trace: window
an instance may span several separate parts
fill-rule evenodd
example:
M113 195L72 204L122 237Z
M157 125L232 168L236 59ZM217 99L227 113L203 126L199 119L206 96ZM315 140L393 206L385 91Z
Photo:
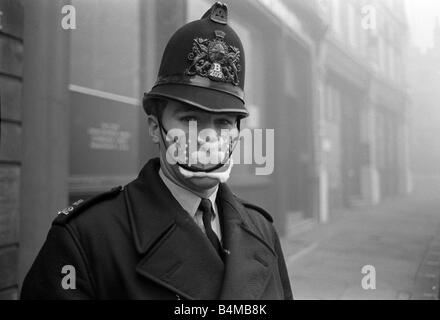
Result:
M77 15L79 28L71 33L71 70L70 82L75 85L138 99L140 95L139 73L140 67L140 40L139 1L128 1L123 6L116 1L97 0L93 1L83 0L75 0L71 3L77 8Z
M357 9L353 3L348 3L348 40L350 45L356 48L359 46L359 27L360 23L358 14L357 13Z
M136 177L139 164L139 148L140 142L139 127L140 68L140 52L141 45L139 11L139 0L129 1L122 7L118 1L97 0L93 1L83 0L75 0L71 3L77 8L79 29L71 33L70 56L70 106L71 110L70 125L70 168L69 187L71 194L85 195L106 190L115 185L123 185Z
M394 48L390 45L388 47L388 56L389 70L389 74L390 78L394 80L396 77L396 73L395 56L395 52Z
M325 96L324 105L325 117L326 121L333 122L339 122L340 120L341 114L340 108L341 110L341 101L340 94L339 90L335 87L329 84L328 83L325 87Z
M242 24L231 18L231 26L239 35L243 45L246 56L246 72L245 93L246 103L250 116L246 118L243 125L246 127L255 128L260 128L265 125L261 123L262 104L264 104L262 93L263 84L262 83L263 76L261 73L263 63L261 55L262 50L259 50L259 44L258 37L253 33L252 33L250 28L247 28Z
M382 37L380 37L379 42L379 65L382 72L385 73L387 68L387 45L385 39Z
M341 37L341 33L342 28L341 21L341 5L340 0L332 0L331 3L331 23L336 36Z

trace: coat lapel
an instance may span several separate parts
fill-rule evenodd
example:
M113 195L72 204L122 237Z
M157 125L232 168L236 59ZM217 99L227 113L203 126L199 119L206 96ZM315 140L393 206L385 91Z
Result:
M138 179L128 185L125 190L125 194L129 217L136 248L141 257L136 269L139 274L187 299L217 299L222 285L224 265L219 256L200 229L174 198L158 175L159 161L156 159L149 162L141 172Z
M223 246L230 252L225 259L225 274L220 299L226 300L245 299L260 299L270 279L276 259L276 255L271 246L258 234L260 234L254 225L249 219L245 209L242 204L237 201L227 186L222 184L219 189L217 201L222 217Z

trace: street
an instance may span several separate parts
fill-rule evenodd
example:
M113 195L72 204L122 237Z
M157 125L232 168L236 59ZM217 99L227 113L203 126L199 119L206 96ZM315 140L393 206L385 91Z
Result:
M338 213L333 216L329 224L321 225L306 223L299 227L297 226L282 240L295 299L327 299L338 300L342 299L369 300L373 299L400 300L436 299L438 294L440 263L440 183L432 181L407 198L400 198L386 201L377 207L355 209ZM375 290L363 290L362 285L363 274L362 268L369 265L375 267L376 285Z

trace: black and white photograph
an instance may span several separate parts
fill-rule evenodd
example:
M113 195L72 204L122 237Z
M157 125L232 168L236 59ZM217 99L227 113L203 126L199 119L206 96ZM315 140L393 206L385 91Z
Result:
M164 311L164 319L240 316L263 319L275 318L274 300L289 308L300 300L440 300L440 0L185 0L0 0L0 300L122 300L173 301Z

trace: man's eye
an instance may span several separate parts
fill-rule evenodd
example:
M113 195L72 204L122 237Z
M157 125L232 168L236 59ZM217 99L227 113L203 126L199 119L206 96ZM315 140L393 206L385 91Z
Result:
M216 121L218 125L228 126L232 126L233 124L233 122L227 119L219 119Z

